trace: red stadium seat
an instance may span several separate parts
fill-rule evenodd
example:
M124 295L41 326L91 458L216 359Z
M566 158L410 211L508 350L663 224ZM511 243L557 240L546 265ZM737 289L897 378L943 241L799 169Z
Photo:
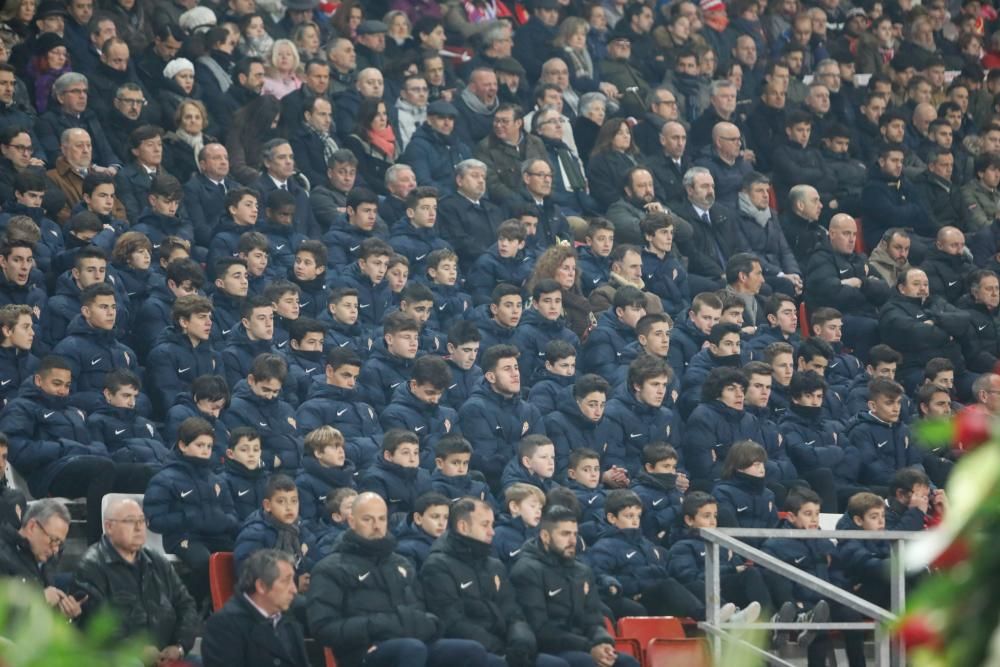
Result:
M615 648L618 653L631 656L641 663L643 662L642 652L638 642L634 639L616 638L615 641Z
M325 667L338 667L338 664L334 655L332 651L329 647L324 647L324 653Z
M220 610L234 593L236 580L234 559L232 552L218 552L210 555L209 567L210 591L214 611Z
M711 667L711 660L704 638L687 638L685 639L653 639L647 646L644 667Z
M810 329L807 310L804 302L799 303L798 317L801 333L803 338L808 338L810 334Z
M769 207L774 210L778 212L778 204L776 191L773 185L769 185L769 191L768 189L769 199Z
M855 252L865 254L869 251L865 246L862 223L862 219L859 217L855 219L857 230L857 234L855 246Z

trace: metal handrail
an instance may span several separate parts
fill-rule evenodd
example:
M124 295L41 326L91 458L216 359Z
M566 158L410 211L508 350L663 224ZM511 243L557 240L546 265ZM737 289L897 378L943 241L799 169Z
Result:
M723 640L737 643L766 658L771 664L792 667L790 663L731 634L730 630L741 628L746 629L789 630L800 629L825 630L851 630L874 629L876 645L876 666L887 667L906 663L903 645L885 632L884 624L896 619L905 607L905 572L903 568L903 543L920 533L904 531L877 531L772 529L706 528L699 531L706 542L706 621L698 625L712 637L712 647L717 660L721 653L721 644ZM721 604L720 548L725 548L820 594L825 598L855 611L872 621L857 623L767 623L744 624L720 623L719 616ZM881 540L890 542L890 610L884 609L830 583L784 562L737 538L765 538Z

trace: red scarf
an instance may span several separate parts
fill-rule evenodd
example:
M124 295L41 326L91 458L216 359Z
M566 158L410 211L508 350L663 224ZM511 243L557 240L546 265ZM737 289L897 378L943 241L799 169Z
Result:
M373 130L368 130L368 137L371 144L386 155L391 161L395 156L395 150L396 140L392 126L388 126L384 129L379 131Z

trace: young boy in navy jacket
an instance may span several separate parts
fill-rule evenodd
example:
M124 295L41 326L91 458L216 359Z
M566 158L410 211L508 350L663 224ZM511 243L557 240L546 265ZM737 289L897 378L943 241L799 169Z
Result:
M223 480L212 472L213 465L212 456L214 436L214 427L204 419L194 417L183 421L178 430L178 439L174 459L150 480L142 503L150 529L163 535L165 551L178 556L191 573L186 583L195 600L202 601L208 598L208 563L211 554L220 551L232 551L239 522L229 494L225 493Z
M317 560L324 558L332 552L334 544L349 527L348 522L351 515L353 504L358 494L354 488L343 487L332 490L327 496L321 511L323 516L318 525Z
M605 527L604 508L606 500L606 490L601 482L600 455L592 449L582 448L573 450L569 455L566 488L573 492L581 507L579 526L580 535L587 544L593 544Z
M646 613L657 615L671 615L704 618L705 609L700 597L696 596L667 573L667 552L643 536L640 527L643 504L636 492L624 489L609 492L605 506L607 528L593 546L585 552L585 559L597 575L614 578L620 585L620 595L642 605Z
M416 499L422 494L431 490L430 477L427 471L419 467L419 439L415 433L401 429L392 429L384 435L383 442L382 457L376 460L375 464L361 474L358 483L359 492L369 491L380 495L387 503L391 523L396 524L414 510Z
M346 458L344 437L336 428L324 425L310 432L304 438L305 453L302 470L295 479L299 492L300 517L305 525L317 532L321 530L320 524L324 516L324 504L331 490L337 488L354 488L356 471L355 464Z
M504 490L505 511L497 520L494 538L492 543L494 554L502 563L509 564L521 551L522 547L526 541L537 536L543 507L546 499L544 494L539 487L530 484L516 483Z
M683 493L687 489L688 483L687 477L677 471L678 453L673 447L664 443L653 443L643 448L642 459L644 468L633 481L632 489L642 501L642 515L641 530L646 538L665 547L669 545L672 535L680 531L682 525L681 516Z
M774 528L779 521L773 492L765 486L765 465L767 457L764 447L753 441L745 440L736 443L732 446L723 464L721 480L713 487L713 495L717 500L721 525L742 528Z
M318 318L327 328L324 340L324 349L343 348L353 351L362 360L368 356L372 345L371 337L366 334L359 322L359 310L358 290L350 287L343 287L329 290L327 300L327 310Z
M453 501L463 497L473 497L485 501L496 509L496 502L485 481L469 474L469 469L472 453L472 447L468 440L455 432L441 438L434 447L435 469L431 475L431 484L433 491L441 494Z
M287 553L294 558L299 591L304 593L308 587L308 573L315 563L316 547L314 536L301 522L299 515L298 491L293 479L285 474L275 473L268 480L262 506L248 517L241 527L234 548L234 562L238 574L243 563L254 553L262 549L276 549Z
M846 539L839 540L833 556L832 567L835 579L842 587L867 600L883 607L888 607L890 599L890 542L882 540L861 540ZM846 512L836 526L838 530L885 531L885 501L879 496L870 492L859 492L849 499Z
M532 386L528 394L528 399L544 416L556 410L559 400L559 393L574 384L576 377L577 351L574 346L564 340L553 340L546 344L544 354L544 366L538 369L532 381Z
M482 336L475 324L470 321L460 321L453 325L448 331L446 360L452 375L452 380L441 400L443 404L457 411L471 394L477 384L482 380L483 371L476 363L481 348Z
M430 552L434 541L444 533L447 527L449 512L449 499L442 495L434 492L428 492L417 498L413 511L396 532L397 544L396 552L410 559L419 571Z
M904 392L903 386L894 381L876 377L869 384L868 411L859 413L855 421L848 429L847 435L851 446L857 449L860 460L860 482L877 489L887 490L896 471L906 467L914 467L922 471L923 450L911 439L908 426L900 422L901 402Z
M703 528L716 528L718 524L718 510L717 501L707 493L697 491L686 494L682 507L685 532L670 548L668 559L668 573L683 584L696 596L704 595L705 563L706 543L697 531ZM721 597L743 607L740 612L736 612L736 606L725 605L721 617L736 622L752 623L758 618L762 607L771 608L771 597L759 570L752 567L740 557L725 549L720 549ZM789 607L788 613L779 614L785 621L793 618L794 610Z
M781 560L822 580L830 582L830 564L835 546L831 540L818 539L770 538L762 543L762 550ZM820 526L820 512L821 498L811 489L796 488L786 496L785 507L789 517L778 526L782 529L818 530ZM818 592L805 586L793 584L793 598L798 610L798 622L824 622L830 618L831 606ZM830 642L829 635L802 630L798 635L797 642L800 647L808 645L808 665L818 667L824 665ZM863 654L863 636L859 633L845 633L850 665L864 665ZM862 659L859 663L852 661L852 650L857 650L860 645ZM841 616L848 611L835 605Z
M504 470L501 483L504 489L516 483L524 483L536 486L546 495L554 488L558 486L553 479L555 472L555 449L551 439L544 435L528 435L519 442L517 458L511 461Z
M913 468L904 468L896 472L890 486L885 518L886 530L921 531L939 524L947 507L947 497L944 489L932 489L931 480L923 471Z
M265 497L265 490L267 482L267 472L262 463L262 447L259 433L252 427L236 427L231 431L225 454L226 459L220 476L224 482L224 489L231 497L237 516L241 522L260 507Z
M472 297L458 288L458 255L450 249L439 249L430 253L426 261L427 283L433 295L433 311L429 325L438 331L446 331L457 322L462 320L473 307Z
M523 285L530 275L534 265L533 258L524 251L527 233L524 226L520 221L512 219L503 222L497 229L497 242L475 261L472 267L465 267L468 274L466 284L476 305L491 303L493 288L502 283L506 283L519 287Z
M103 394L104 400L99 408L87 417L87 426L93 440L104 443L115 462L144 464L156 471L170 459L169 452L152 423L137 414L136 402L141 390L141 382L136 374L126 369L118 369L107 374Z

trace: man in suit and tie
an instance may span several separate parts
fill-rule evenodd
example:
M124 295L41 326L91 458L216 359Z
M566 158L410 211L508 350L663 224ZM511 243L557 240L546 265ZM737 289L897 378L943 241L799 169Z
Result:
M668 121L663 124L660 132L659 139L662 150L648 160L647 165L653 173L655 189L660 200L668 206L676 205L684 201L686 197L683 182L683 175L691 165L689 160L684 156L687 142L687 132L682 124L676 121Z
M288 191L295 197L296 206L293 224L296 231L311 238L319 237L321 233L310 206L308 192L293 177L296 171L295 157L290 143L286 139L277 138L268 141L262 147L262 159L265 171L253 185L265 202L271 192L279 189ZM266 206L260 206L258 223L264 221Z
M191 221L194 229L196 245L207 249L220 218L226 213L225 200L228 191L241 186L229 177L229 160L227 148L218 142L205 145L199 152L197 159L199 171L191 176L184 187L184 206L187 216Z
M725 268L728 258L739 251L736 231L733 227L738 219L738 213L715 202L715 185L711 173L703 167L692 167L685 172L683 179L686 196L685 202L673 209L674 213L691 224L692 230L691 236L686 238L679 235L676 242L682 254L688 258L689 281L692 293L720 290L725 286Z

